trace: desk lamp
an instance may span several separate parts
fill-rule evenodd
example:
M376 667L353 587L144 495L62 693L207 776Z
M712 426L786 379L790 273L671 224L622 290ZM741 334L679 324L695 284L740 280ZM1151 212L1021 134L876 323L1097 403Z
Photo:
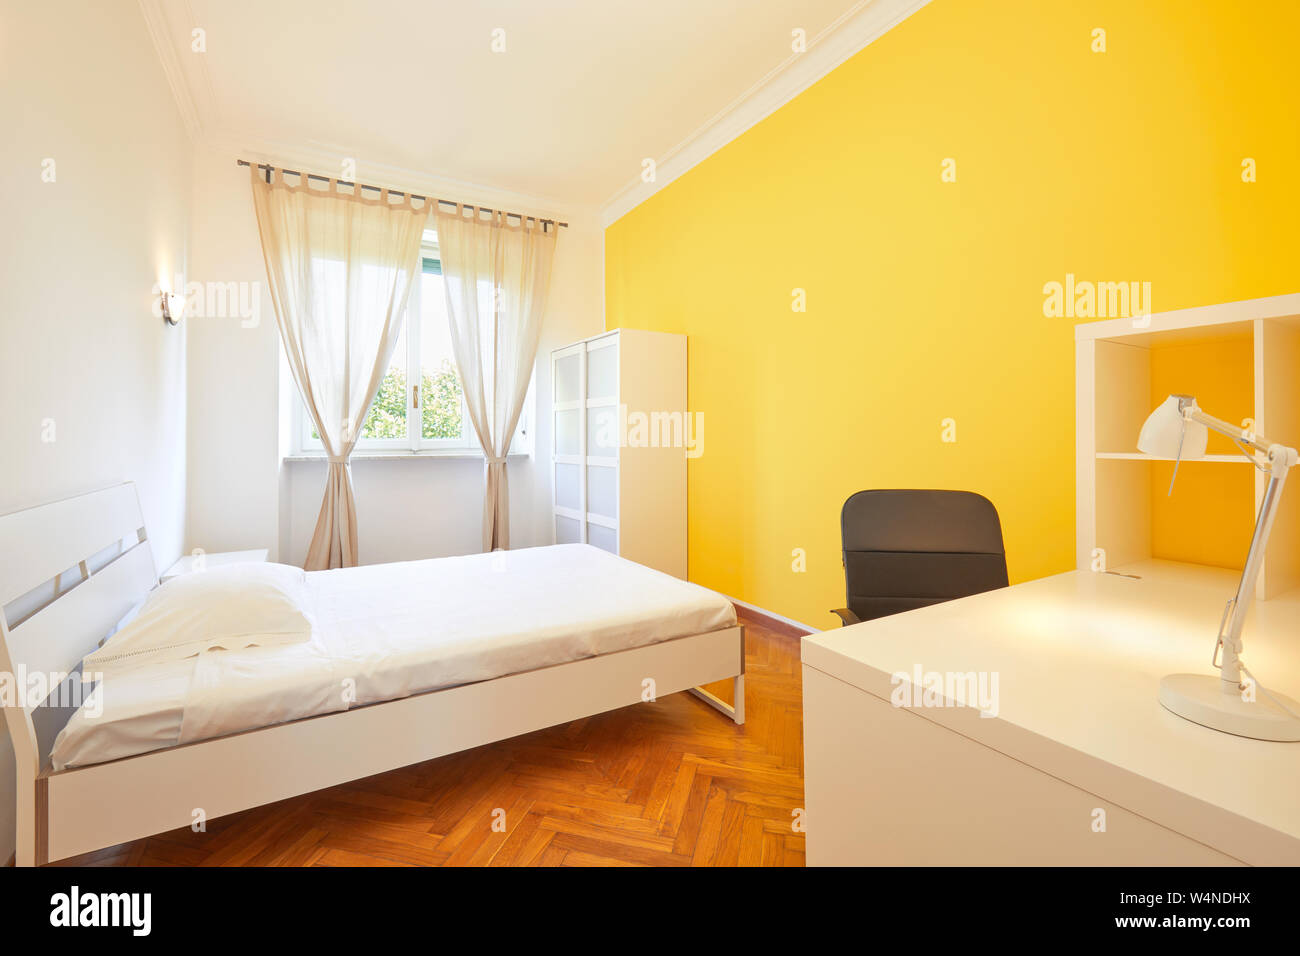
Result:
M1168 710L1190 721L1237 736L1276 741L1300 741L1300 703L1264 689L1241 661L1241 634L1255 589L1282 488L1290 468L1297 463L1297 451L1205 414L1191 396L1174 394L1152 412L1141 429L1137 448L1146 454L1175 460L1174 477L1180 460L1204 457L1209 429L1229 437L1256 466L1270 474L1238 589L1225 608L1211 662L1220 669L1220 675L1169 674L1160 681L1159 702ZM1253 695L1241 677L1244 672L1254 682Z

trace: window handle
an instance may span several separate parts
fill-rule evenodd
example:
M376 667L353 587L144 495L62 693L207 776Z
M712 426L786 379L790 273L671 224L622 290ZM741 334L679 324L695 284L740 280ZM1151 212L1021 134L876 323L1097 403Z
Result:
M419 385L412 386L413 402L413 406L415 409L419 409Z

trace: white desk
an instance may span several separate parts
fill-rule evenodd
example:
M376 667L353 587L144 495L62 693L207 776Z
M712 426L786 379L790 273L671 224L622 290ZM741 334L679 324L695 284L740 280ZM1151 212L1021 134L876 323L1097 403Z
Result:
M1217 625L1239 577L1233 572L1162 562L1146 562L1126 569L1143 579L1077 571L804 638L802 648L808 864L1300 864L1300 745L1236 738L1183 720L1158 705L1159 678L1171 672L1214 673L1210 662ZM1300 698L1300 594L1292 593L1256 606L1245 628L1243 659L1264 686ZM891 675L926 671L997 674L997 717L983 717L960 691L944 706L894 707ZM1105 832L1094 831L1098 809L1105 811Z

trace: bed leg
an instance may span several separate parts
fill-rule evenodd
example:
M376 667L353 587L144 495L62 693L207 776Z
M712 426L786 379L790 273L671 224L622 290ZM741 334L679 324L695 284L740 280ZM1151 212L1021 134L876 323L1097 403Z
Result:
M745 629L743 624L739 624L739 673L733 679L733 696L734 704L729 704L710 692L698 686L689 688L689 692L703 700L711 706L732 718L737 725L743 725L745 721Z
M735 705L729 704L707 690L700 687L691 687L688 691L721 712L732 718L737 725L744 725L744 674L736 676L733 680Z
M46 862L46 842L48 782L44 777L33 777L19 769L18 774L15 837L15 866L20 867L38 866Z

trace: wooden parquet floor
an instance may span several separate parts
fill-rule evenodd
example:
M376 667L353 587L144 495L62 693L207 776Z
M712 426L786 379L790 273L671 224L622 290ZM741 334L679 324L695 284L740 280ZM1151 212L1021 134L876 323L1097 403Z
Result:
M741 728L694 696L681 693L211 821L203 834L184 828L66 861L81 865L450 866L639 866L802 866L805 838L792 827L795 811L803 807L802 714L798 639L747 618L747 723ZM731 683L710 687L729 701Z

